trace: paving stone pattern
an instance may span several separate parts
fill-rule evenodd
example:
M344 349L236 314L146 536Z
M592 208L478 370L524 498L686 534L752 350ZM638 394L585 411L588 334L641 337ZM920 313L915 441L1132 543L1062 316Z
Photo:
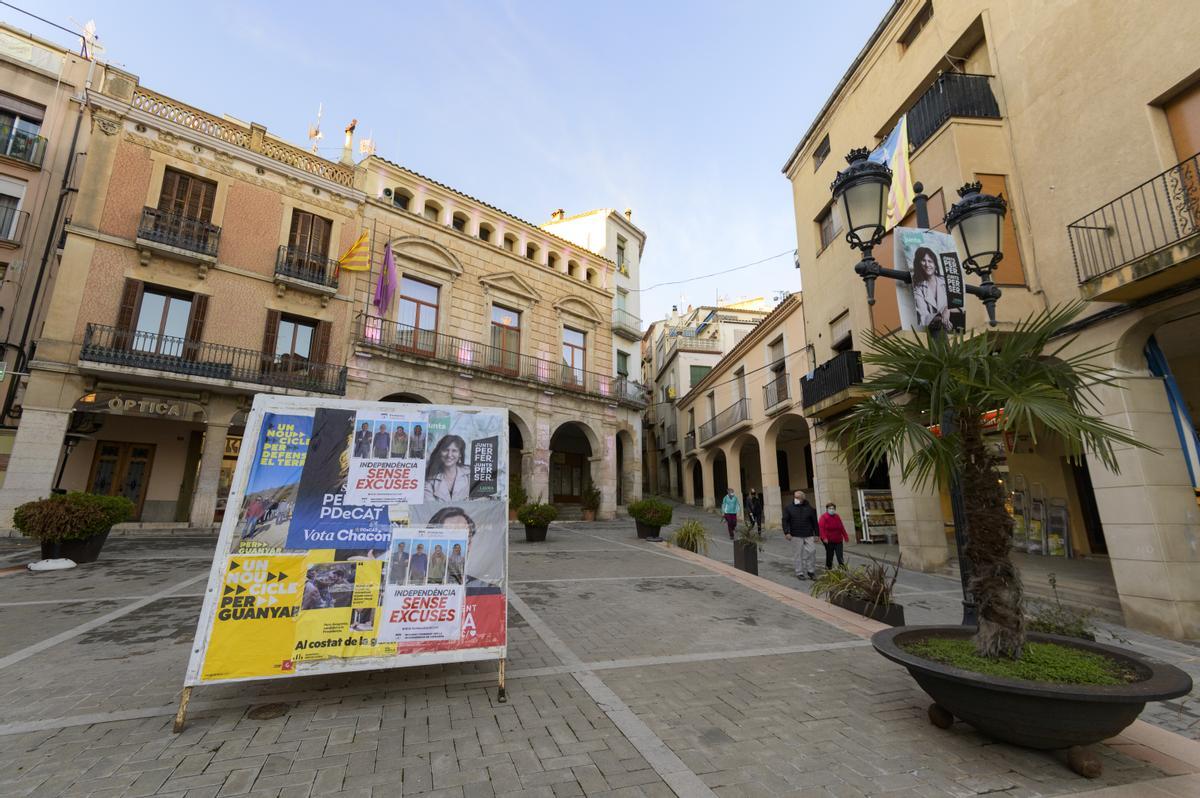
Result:
M496 702L494 662L196 688L187 729L177 736L169 731L198 613L203 580L146 603L146 598L206 573L212 539L114 538L99 563L60 575L0 574L0 795L1 796L129 796L299 798L306 796L521 796L970 795L1000 792L1014 796L1061 794L1158 778L1160 771L1101 746L1106 774L1098 781L1076 779L1055 756L991 743L960 724L943 733L923 719L927 702L903 670L870 653L861 640L706 569L674 557L660 544L638 543L628 521L553 526L548 544L532 545L512 535L508 704ZM286 704L280 717L254 721L249 710L270 703ZM94 627L38 651L28 648L91 623ZM0 563L27 549L18 542L0 540ZM142 601L134 611L97 623Z

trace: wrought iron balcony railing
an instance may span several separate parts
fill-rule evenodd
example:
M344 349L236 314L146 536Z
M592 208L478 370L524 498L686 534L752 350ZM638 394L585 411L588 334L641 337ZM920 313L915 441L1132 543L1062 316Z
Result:
M690 452L696 448L696 433L694 430L687 433L685 436L683 451Z
M137 234L138 238L213 258L217 257L221 228L206 221L166 212L153 207L144 207Z
M48 141L42 136L19 130L12 125L0 125L0 154L23 162L38 168L42 166Z
M259 351L128 330L97 324L87 324L79 360L132 368L139 368L197 377L246 382L286 390L296 390L341 395L345 394L347 367L312 362L305 358L286 356L271 356Z
M10 245L19 245L23 243L25 231L29 221L29 213L25 211L19 211L14 208L6 207L0 207L0 242Z
M612 325L615 330L622 330L630 332L636 338L640 338L642 333L641 328L641 322L640 318L626 310L619 308L614 308L612 314Z
M340 271L338 261L330 258L287 246L279 246L275 270L276 275L303 281L324 287L337 289Z
M1200 232L1200 153L1178 164L1067 226L1079 283L1107 274L1156 251L1175 244Z
M546 387L554 387L645 407L647 401L645 387L629 379L583 370L559 361L544 359L507 350L363 314L359 314L356 321L358 342L393 353L427 359L466 369L522 380Z
M749 398L742 398L700 426L699 431L700 442L704 443L741 422L746 421L749 417Z
M999 119L1001 115L996 99L991 89L988 76L958 73L943 73L907 112L908 137L911 145L915 150L928 140L952 117Z
M846 350L818 366L809 374L801 378L802 405L806 408L813 406L824 400L850 388L854 385L862 383L864 376L860 353L855 350Z
M790 398L789 389L789 375L785 372L777 372L770 380L767 384L763 386L764 402L764 409L770 409Z

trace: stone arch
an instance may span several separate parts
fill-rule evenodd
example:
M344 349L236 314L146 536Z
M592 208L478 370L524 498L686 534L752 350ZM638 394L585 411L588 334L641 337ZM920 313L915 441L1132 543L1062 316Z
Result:
M703 467L698 457L689 457L685 464L685 496L690 495L691 503L696 506L703 506L704 500L704 480Z
M430 239L418 236L401 236L391 240L390 244L394 256L401 265L406 261L441 270L456 278L462 274L464 270L462 263L448 248Z
M741 494L746 495L752 487L758 491L763 491L763 469L761 464L762 452L759 440L752 434L746 433L737 437L731 444L732 451L736 453L739 472L737 481L741 488Z
M595 323L601 322L602 315L596 306L591 302L581 297L573 296L568 296L554 302L554 308L562 313L571 315Z
M600 437L585 421L569 420L560 423L555 427L550 437L549 454L549 480L548 501L558 504L579 504L584 488L599 482L599 474L595 473L592 464L602 459L603 445Z
M510 483L519 484L526 489L527 495L533 488L533 470L536 441L534 425L524 418L518 410L510 407L508 413L509 435L509 467Z
M419 394L412 392L396 392L384 396L377 401L383 402L406 403L417 404L432 404L431 400Z

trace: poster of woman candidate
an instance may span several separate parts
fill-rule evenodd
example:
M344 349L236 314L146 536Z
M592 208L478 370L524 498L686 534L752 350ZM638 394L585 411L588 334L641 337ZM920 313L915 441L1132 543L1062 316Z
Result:
M245 440L233 478L229 506L240 508L224 518L185 680L185 685L504 658L506 654L507 500L507 410L492 408L393 404L259 395L247 421ZM416 486L400 497L392 485L355 484L355 461L415 462Z
M963 273L953 238L945 233L925 229L897 227L894 232L894 260L897 269L908 271L913 275L911 284L896 281L901 327L906 330L927 330L932 325L940 325L941 329L959 331L965 328Z

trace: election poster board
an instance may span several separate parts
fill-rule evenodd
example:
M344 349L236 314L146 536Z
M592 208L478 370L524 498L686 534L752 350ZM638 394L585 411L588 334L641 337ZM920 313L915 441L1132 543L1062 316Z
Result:
M926 330L936 319L947 332L965 330L964 275L953 237L945 233L927 229L896 227L894 233L894 262L897 269L912 272L912 283L897 281L896 286L902 330Z
M258 395L249 415L185 679L184 686L487 659L506 657L507 504L508 414L502 409L461 406L414 405Z

